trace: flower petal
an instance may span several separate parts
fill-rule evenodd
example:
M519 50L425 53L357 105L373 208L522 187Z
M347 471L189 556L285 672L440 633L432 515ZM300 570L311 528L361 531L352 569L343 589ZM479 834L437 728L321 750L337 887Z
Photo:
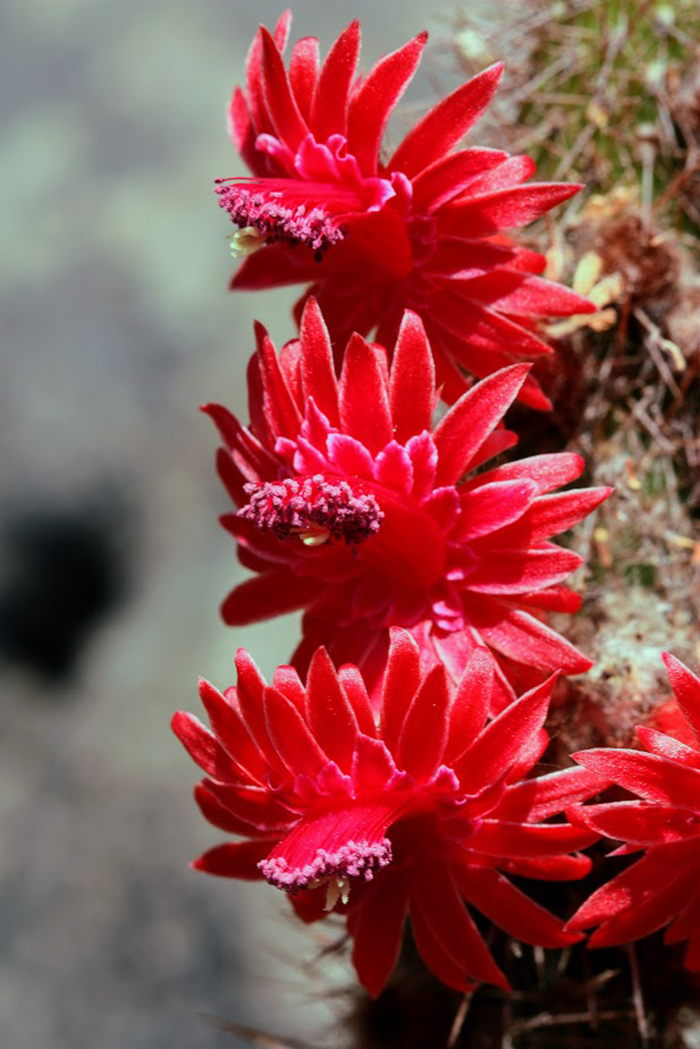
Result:
M401 171L411 177L422 171L449 151L473 126L488 106L497 88L504 66L499 62L480 72L431 109L403 140L388 165L391 171Z
M663 653L663 658L669 679L678 703L686 717L696 737L700 742L700 680L679 660L669 653Z
M398 957L407 910L408 889L405 877L393 875L389 869L376 879L364 896L360 905L353 933L354 942L352 960L361 983L372 997L378 996L389 978Z
M498 926L516 939L532 945L546 947L564 947L580 940L579 934L563 932L563 922L518 889L506 878L495 869L471 867L459 868L457 881L460 892L481 912Z
M448 730L447 712L450 700L445 669L439 664L427 674L416 693L406 714L401 730L396 750L397 765L419 781L428 781L435 775L442 761Z
M435 429L433 437L439 456L436 483L440 485L454 484L460 479L469 460L473 458L481 445L494 429L515 399L529 369L530 365L515 365L489 376L462 396L443 418Z
M376 174L381 139L389 117L415 73L428 37L427 32L423 32L401 48L379 60L352 95L348 115L348 152L356 156L364 175Z
M393 433L392 422L384 376L376 350L371 347L359 335L354 335L346 348L340 380L339 395L340 421L345 434L350 434L367 448L374 455L392 440Z
M311 114L311 126L317 141L324 142L334 133L345 134L347 126L347 112L350 89L357 65L360 51L360 23L355 19L340 35L331 48L321 69L313 99Z
M270 840L256 841L237 843L226 843L215 847L209 850L191 864L193 868L214 875L252 881L262 880L262 875L258 869L257 864L269 852L271 844Z
M700 809L700 770L677 764L652 754L623 749L598 748L576 753L571 756L585 767L616 783L647 801L688 808Z
M420 684L421 668L419 649L414 639L406 630L392 627L390 646L382 688L382 702L380 712L380 725L381 737L389 749L393 752L397 744L406 713Z
M434 363L423 324L418 315L408 310L403 315L396 343L391 371L390 400L395 441L404 443L417 434L431 429L433 411L436 397Z

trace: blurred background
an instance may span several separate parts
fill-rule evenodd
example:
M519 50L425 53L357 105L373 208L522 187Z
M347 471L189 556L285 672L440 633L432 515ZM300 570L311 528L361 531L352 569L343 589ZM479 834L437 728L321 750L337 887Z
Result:
M213 471L216 435L196 407L205 400L221 400L246 417L244 381L254 315L263 320L279 343L292 336L289 308L296 294L229 296L228 226L212 192L212 178L242 171L225 132L225 109L232 85L243 81L245 54L258 22L274 24L284 0L9 0L0 12L2 155L2 350L0 494L0 668L4 725L0 746L0 1045L9 1049L191 1049L237 1045L236 1037L205 1022L203 1013L323 1041L339 1005L329 993L330 962L324 961L322 982L298 961L311 962L325 941L290 922L281 893L193 874L186 863L222 836L203 822L190 797L198 773L167 728L175 708L196 709L196 677L200 672L222 687L232 684L234 648L246 645L266 673L289 657L297 630L294 620L233 632L221 625L216 608L236 578L235 548L215 520L228 505ZM439 39L405 101L402 118L406 124L454 82L454 66L440 47L454 15L453 3L298 0L292 36L319 35L324 51L353 16L363 20L363 67L426 27Z

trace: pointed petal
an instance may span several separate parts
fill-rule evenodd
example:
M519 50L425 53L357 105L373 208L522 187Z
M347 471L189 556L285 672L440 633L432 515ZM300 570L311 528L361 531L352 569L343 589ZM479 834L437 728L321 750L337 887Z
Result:
M569 945L580 939L580 935L564 932L562 921L528 897L495 869L470 867L459 871L458 880L459 889L469 902L499 927L518 940L532 945L546 947L561 947Z
M506 774L543 725L547 715L552 689L557 677L553 676L547 681L513 702L492 721L486 727L464 754L455 770L459 776L465 790L469 793L477 793Z
M552 549L534 549L525 551L511 550L498 550L490 561L479 564L465 581L465 587L472 592L496 595L514 595L559 583L583 563L583 558L570 550L556 548Z
M521 518L532 502L537 490L534 482L529 480L512 480L483 485L463 494L461 501L462 514L456 533L456 538L463 541L468 541L493 532Z
M568 641L534 617L523 611L510 609L483 595L471 611L473 623L489 645L509 658L529 666L535 666L541 669L560 670L568 674L583 673L592 666L592 662Z
M540 821L562 812L570 806L606 789L610 782L582 767L570 767L547 775L522 781L507 787L502 799L492 815L508 821ZM583 814L589 809L582 809Z
M340 685L336 672L325 648L319 648L312 658L307 677L308 709L308 720L309 728L318 744L328 756L330 760L335 761L344 773L350 770L358 728L353 709Z
M419 316L408 309L403 316L396 344L391 370L390 401L395 440L402 444L424 430L430 431L436 394L435 387L435 373L432 355L423 324Z
M678 765L656 755L624 749L597 748L573 754L573 758L585 767L616 783L647 801L688 808L700 808L700 770Z
M215 847L209 850L191 864L193 868L213 875L255 881L264 879L256 864L269 853L272 843L268 840L262 841L250 841L239 843L226 843Z
M295 153L301 142L309 132L293 96L281 54L273 38L265 27L261 26L260 30L263 52L263 63L262 67L265 102L278 138Z
M691 747L660 731L644 726L637 726L636 731L640 741L646 750L672 761L687 765L693 768L700 769L700 750Z
M248 580L236 587L227 597L221 607L221 615L225 623L230 626L243 626L302 608L313 600L323 590L323 584L311 578L300 577L290 569L269 572Z
M237 782L240 778L230 757L210 730L205 727L194 715L178 710L171 719L171 728L195 763L209 775L217 779Z
M433 436L439 457L436 481L438 485L455 484L463 474L466 465L496 426L515 399L529 369L530 365L514 365L490 376L465 393L440 421Z
M599 835L594 831L574 826L567 823L537 824L510 823L497 819L485 818L466 843L469 850L495 857L536 857L576 851L594 843Z
M319 307L315 299L311 297L307 302L303 312L300 327L301 351L301 371L304 393L306 398L312 397L318 409L325 415L332 426L336 428L339 424L338 399L338 389L329 334Z
M339 395L340 418L343 430L364 445L374 455L392 440L393 430L386 385L383 372L377 352L370 347L361 336L353 335L346 349L340 380Z
M603 836L635 845L649 846L666 842L684 840L692 835L700 833L700 816L675 806L652 804L636 801L630 801L588 806L577 809L581 822Z
M576 453L551 453L530 457L500 466L466 483L462 490L469 490L481 484L507 480L524 479L532 480L537 485L538 495L543 495L578 478L584 470L585 463L582 457Z
M358 916L353 935L354 940L352 960L361 983L372 997L377 997L388 980L398 957L407 910L408 892L405 878L392 875L391 871L386 871L374 880L359 906Z
M663 658L669 679L678 703L686 717L696 737L700 742L700 680L679 660L669 653L663 653Z
M498 150L478 148L464 150L441 158L423 170L413 181L413 206L417 213L430 214L463 192L478 176L503 162L508 154Z
M328 756L316 740L293 704L273 688L266 688L264 695L264 703L266 723L270 739L280 758L292 775L304 773L314 778L328 762Z
M308 124L309 120L312 100L319 70L319 43L316 37L306 37L298 41L294 46L290 60L289 79L293 96L303 120Z
M577 193L583 187L579 184L541 183L529 183L470 198L465 202L452 204L444 208L439 221L439 231L450 235L472 238L526 225Z
M364 734L372 737L376 735L376 726L371 704L364 680L358 668L352 665L341 666L338 672L338 678L345 694L354 711L359 731Z
M461 899L451 874L445 865L436 859L431 865L417 869L410 904L411 915L419 914L445 952L466 976L499 986L505 990L509 990L506 978L496 964Z
M503 71L503 63L496 63L476 75L431 109L419 123L413 127L396 151L389 164L389 170L403 172L411 178L445 154L470 130L488 106L495 92Z
M350 103L348 119L348 152L356 157L365 176L376 174L379 150L383 132L390 115L414 75L419 63L428 34L425 31L398 50L379 60L353 95Z
M317 142L325 142L332 133L345 134L347 125L347 112L350 89L357 65L360 51L360 23L355 19L340 35L331 48L321 70L313 100L311 115L311 126Z
M445 764L452 764L469 748L482 730L491 705L495 670L494 659L489 650L485 648L476 648L472 654L460 679L449 716L449 735L444 756Z
M396 752L397 766L420 781L430 780L435 774L442 761L448 730L447 713L450 699L445 669L441 664L429 671L415 695L407 712L400 734Z
M390 646L381 694L380 723L381 736L390 751L394 751L397 744L406 713L420 684L421 671L419 650L415 641L407 631L399 628L392 628Z

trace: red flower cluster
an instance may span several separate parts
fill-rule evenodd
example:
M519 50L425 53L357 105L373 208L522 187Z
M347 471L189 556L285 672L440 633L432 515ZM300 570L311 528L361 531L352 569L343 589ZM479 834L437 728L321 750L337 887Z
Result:
M569 817L581 826L625 844L612 855L625 855L642 851L644 856L588 898L567 926L575 931L599 925L589 941L591 947L601 947L634 941L668 925L664 938L667 943L689 940L684 963L689 969L700 972L700 680L672 655L663 654L669 680L695 740L694 746L646 726L636 729L646 753L634 750L589 750L573 755L580 765L636 795L636 799L573 809Z
M235 289L257 289L302 282L311 284L298 304L298 314L311 293L319 301L339 354L352 334L376 332L381 345L393 346L406 307L420 315L430 338L443 397L451 403L465 390L464 372L483 377L520 358L533 358L551 351L535 332L538 319L590 312L596 307L569 289L540 278L545 259L535 252L520 249L500 233L536 219L580 190L578 185L527 182L536 168L530 158L482 148L454 149L488 106L503 70L500 64L487 69L435 106L409 133L385 164L380 159L380 146L387 121L417 69L428 34L423 33L377 63L365 77L355 78L360 48L360 25L354 21L339 37L321 66L316 39L304 38L293 47L288 71L282 61L291 18L287 11L272 36L263 26L255 37L248 56L246 91L234 91L229 114L233 140L253 175L218 181L219 202L240 229L231 244L235 255L249 255L232 281ZM519 397L537 409L552 407L531 375L523 383Z
M385 125L417 67L426 38L424 33L356 79L360 27L351 23L321 65L314 38L298 42L286 70L282 56L290 24L286 13L273 36L261 28L248 55L246 91L233 93L231 133L253 176L219 182L219 201L239 228L232 247L248 257L234 280L235 288L311 282L299 305L300 336L277 352L260 324L248 375L250 423L246 428L222 406L206 406L223 439L217 466L237 510L223 518L252 577L233 590L222 605L225 622L236 626L303 608L303 636L290 667L278 667L269 687L245 651L237 653L238 685L223 694L204 682L200 688L211 731L189 714L177 713L172 727L206 776L195 790L207 820L243 840L214 847L194 864L209 873L267 881L286 891L301 918L312 922L332 910L346 917L357 973L370 994L379 994L394 967L407 919L424 963L447 985L465 992L477 981L509 986L470 915L473 908L516 939L544 946L570 945L595 924L591 946L622 943L668 925L666 941L688 940L687 965L700 971L700 748L648 727L638 730L645 751L599 749L575 754L579 766L540 776L533 772L547 742L544 726L555 674L584 672L591 662L546 623L548 612L577 612L580 599L562 584L582 559L551 541L593 511L610 489L557 490L581 476L580 456L554 453L488 467L489 461L517 443L501 421L517 397L541 409L549 405L521 358L549 352L535 333L538 317L586 312L590 304L568 290L540 279L542 257L514 246L500 231L532 221L579 187L528 183L534 168L529 158L457 145L489 104L502 68L487 69L430 110L385 163L378 157ZM511 875L555 881L585 875L590 861L577 853L601 834L624 841L619 853L645 854L587 901L566 926L511 882ZM700 680L667 655L670 680L695 736L700 741ZM633 801L581 805L612 782L637 795ZM466 389L467 372L482 380ZM375 330L381 345L364 341Z
M528 365L511 366L476 384L433 426L433 412L438 397L433 361L420 318L406 312L389 368L384 350L353 335L345 353L340 379L336 381L329 337L314 299L305 308L299 341L284 347L278 359L265 331L258 327L258 348L249 368L250 429L246 429L222 406L207 406L226 444L218 459L220 473L239 512L222 520L238 541L241 561L258 575L236 587L223 604L223 618L231 625L240 625L304 607L304 638L292 662L303 672L317 646L325 644L334 660L359 664L373 687L386 655L389 626L410 627L428 665L443 661L454 679L459 678L474 647L488 645L498 657L497 709L513 699L517 667L535 668L541 676L558 669L575 674L590 668L590 661L542 621L547 610L577 611L581 600L560 582L582 563L578 555L549 541L587 515L611 492L607 487L551 493L580 475L584 463L578 455L561 453L534 457L469 476L473 471L516 440L512 433L497 426L526 379Z
M487 649L476 649L455 689L442 666L421 669L419 649L407 631L394 630L377 711L373 710L362 676L353 665L336 671L324 648L313 654L305 687L292 667L279 667L269 688L245 650L237 652L238 685L222 694L204 681L199 691L213 730L209 731L191 714L175 714L174 731L207 776L194 792L204 816L219 828L248 840L218 846L203 855L194 866L215 875L265 880L287 892L302 919L313 922L332 909L346 916L358 976L371 995L379 994L395 963L407 915L419 950L428 967L449 986L466 991L475 980L509 987L465 907L464 900L520 941L551 947L574 943L580 936L563 931L562 922L514 886L507 875L553 880L578 878L590 868L587 858L571 853L596 839L597 833L548 819L601 789L600 776L579 767L525 780L548 741L543 728L554 678L522 696L487 724L495 667Z

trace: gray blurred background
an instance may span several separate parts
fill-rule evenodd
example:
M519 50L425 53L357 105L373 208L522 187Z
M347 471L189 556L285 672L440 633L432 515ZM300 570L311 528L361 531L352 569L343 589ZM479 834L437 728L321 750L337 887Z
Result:
M243 81L245 53L259 20L272 25L283 6L274 0L5 0L0 19L2 354L0 492L0 668L4 727L0 745L0 1046L5 1049L187 1049L238 1045L234 1036L207 1025L200 1014L212 1014L332 1044L328 1029L340 1007L326 992L346 979L342 964L306 970L330 932L304 930L289 920L286 901L271 889L204 877L188 870L187 861L223 837L200 818L190 797L198 773L169 732L168 721L175 708L197 709L195 678L201 672L222 687L232 683L235 646L246 645L266 672L289 657L297 627L293 621L231 632L218 619L217 606L236 578L235 548L215 520L227 503L213 472L215 435L196 405L214 398L245 414L244 367L252 348L251 321L258 315L281 342L293 335L288 309L296 294L229 296L228 227L212 193L212 178L242 171L225 133L225 108L233 83ZM445 45L453 3L297 0L292 36L319 35L324 51L353 16L364 22L363 67L427 26L438 41L403 107L404 126L452 82Z

